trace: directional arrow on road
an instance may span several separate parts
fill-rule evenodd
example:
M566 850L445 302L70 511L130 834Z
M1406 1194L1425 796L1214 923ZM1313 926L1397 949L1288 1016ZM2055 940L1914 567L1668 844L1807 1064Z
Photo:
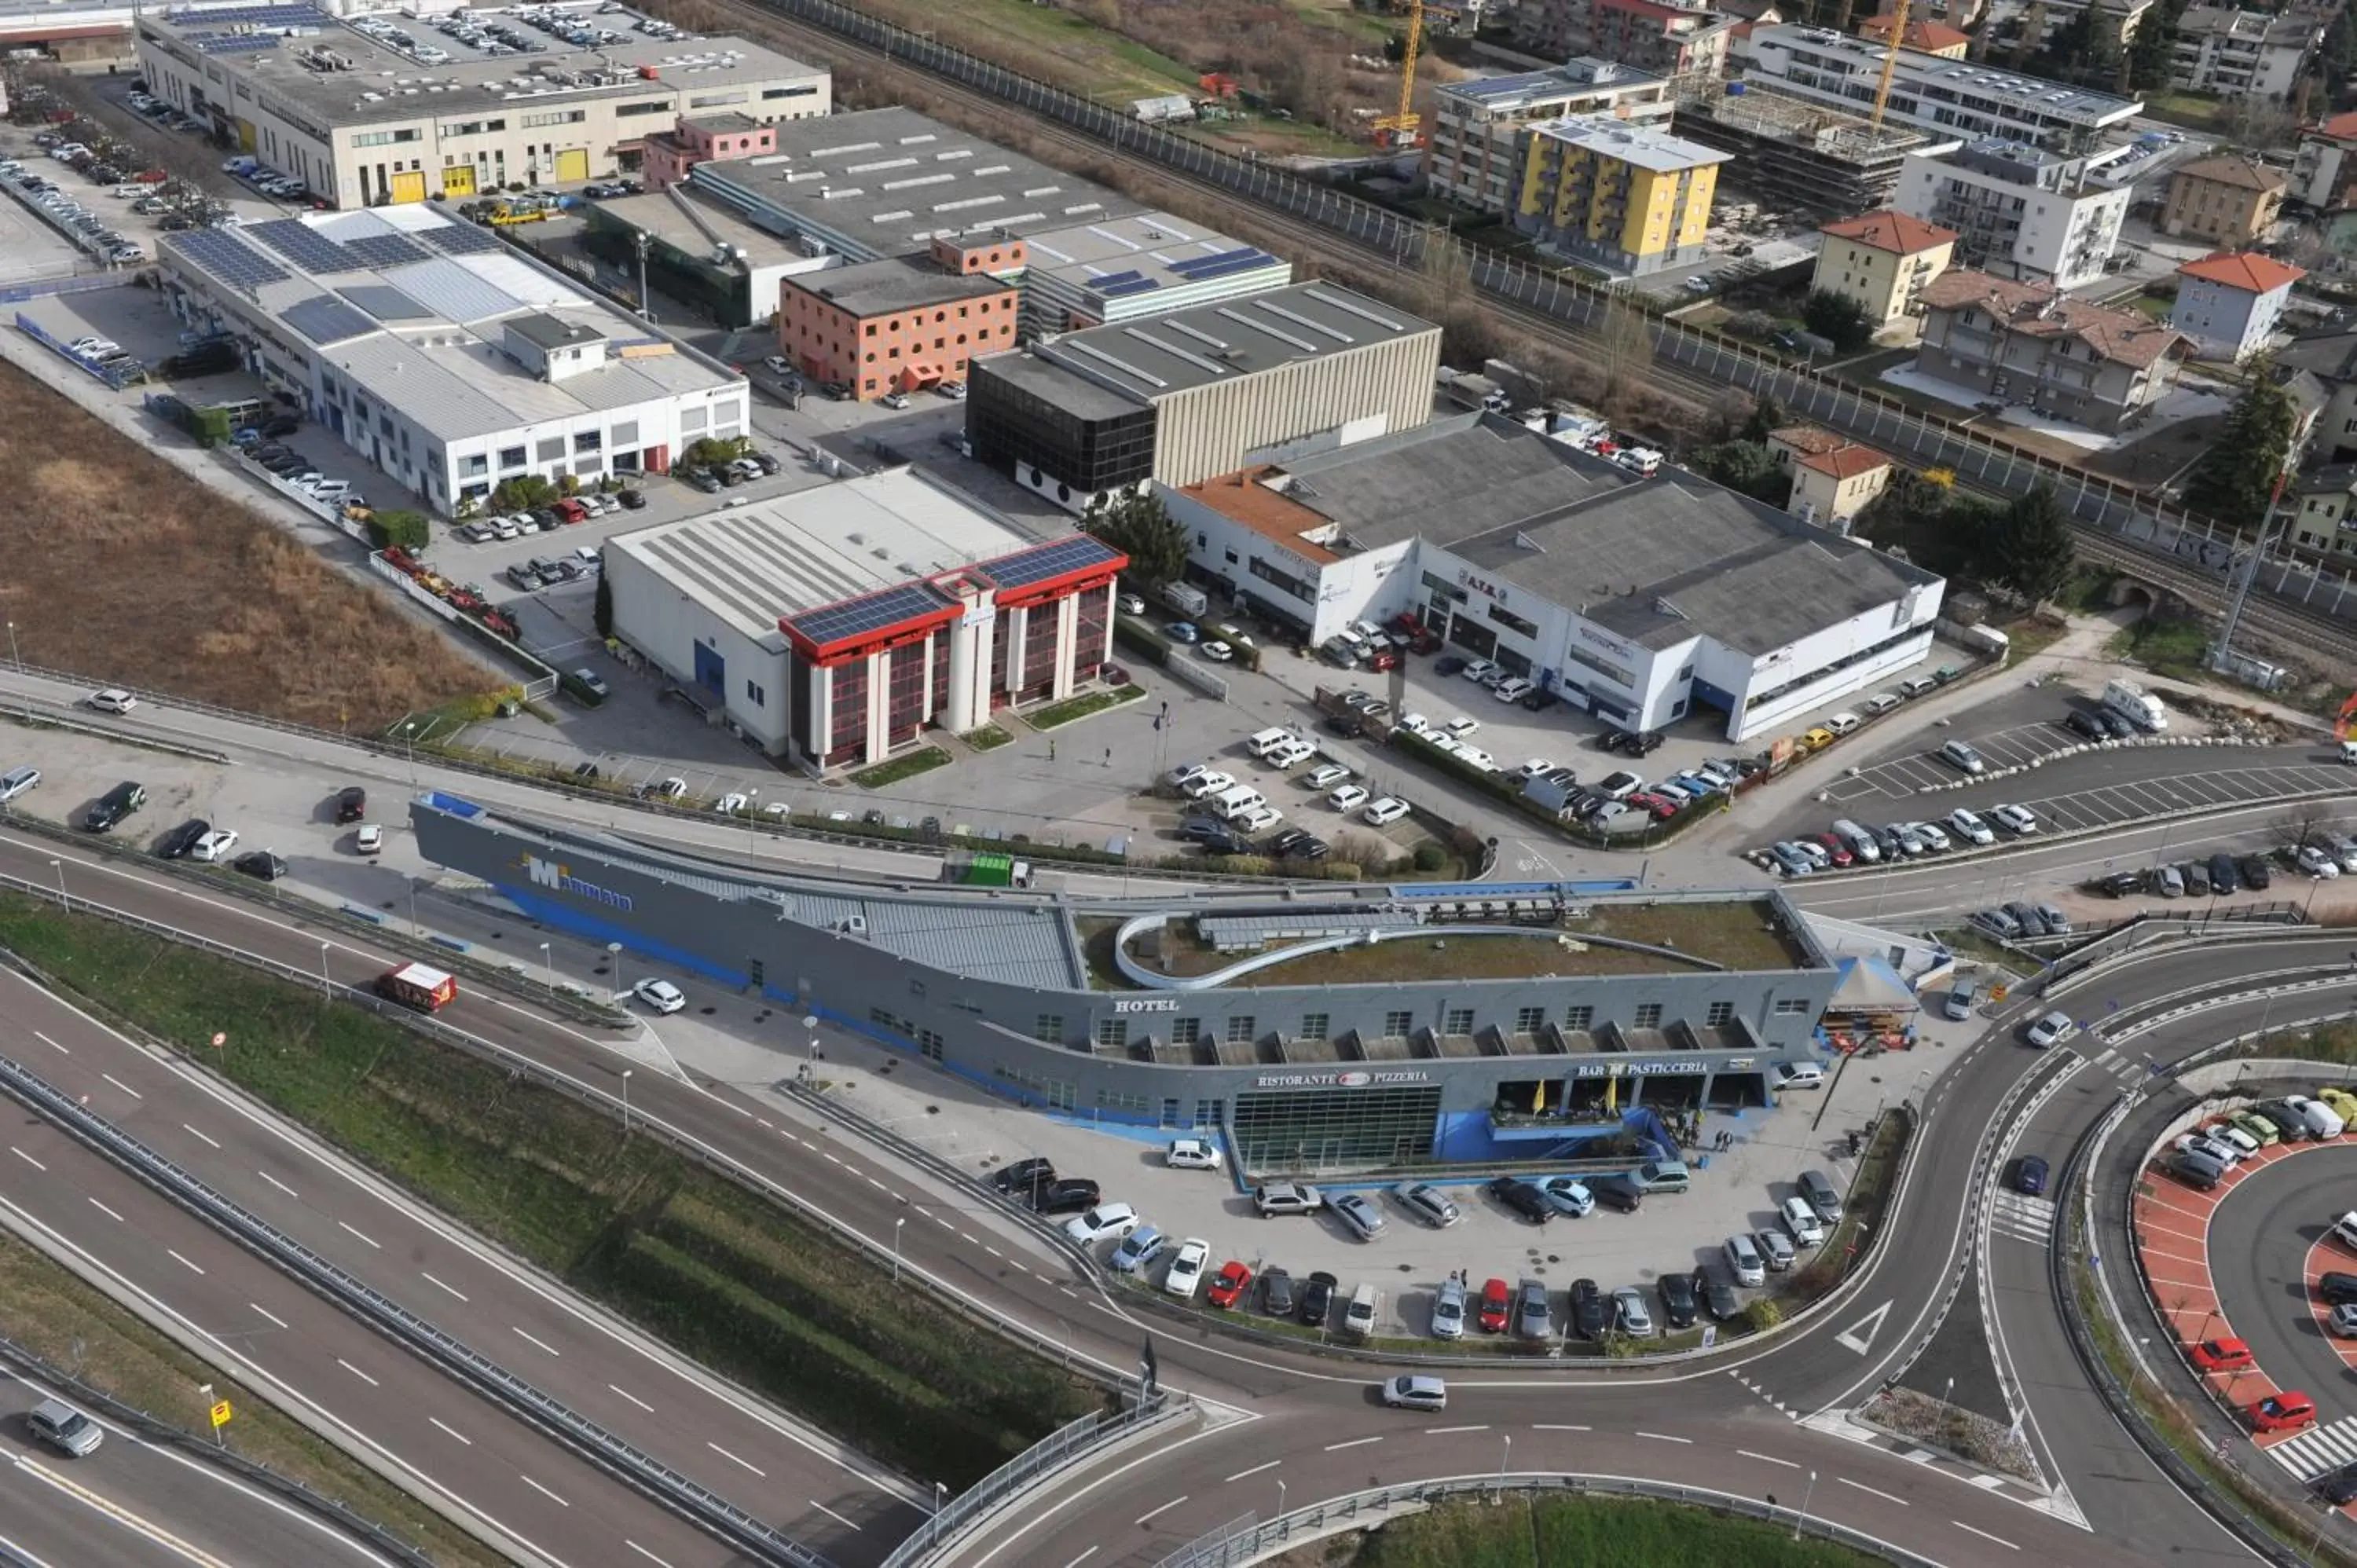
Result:
M1835 1342L1862 1356L1868 1353L1871 1343L1894 1304L1888 1300L1835 1337Z

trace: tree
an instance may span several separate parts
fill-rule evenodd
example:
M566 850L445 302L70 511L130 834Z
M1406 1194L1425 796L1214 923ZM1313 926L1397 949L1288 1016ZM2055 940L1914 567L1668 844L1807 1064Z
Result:
M2068 581L2075 563L2075 538L2050 485L2042 482L1997 513L1984 537L1981 553L1982 575L2034 604L2051 596Z
M2127 84L2130 90L2137 91L2168 88L2173 74L2173 52L2184 0L2166 0L2165 4L2154 6L2143 18L2126 56Z
M1771 396L1762 395L1755 404L1751 415L1740 432L1741 440L1765 446L1772 434L1786 424L1785 413Z
M2298 411L2287 388L2276 382L2271 362L2263 355L2249 365L2245 387L2230 411L2219 436L2197 462L2187 481L2186 504L2241 531L2262 525L2278 477L2288 465Z
M1765 445L1746 439L1730 441L1696 449L1689 455L1688 464L1694 470L1720 484L1777 507L1788 501L1792 482Z
M1179 580L1189 559L1189 542L1186 530L1170 517L1159 496L1125 493L1092 506L1082 521L1084 529L1106 543L1124 552L1130 559L1129 575L1149 585L1159 585Z
M1604 396L1609 399L1643 382L1652 364L1654 349L1652 325L1641 306L1624 294L1615 292L1607 303L1598 327L1599 349L1605 374Z
M501 481L491 496L491 506L501 511L527 510L549 504L555 497L555 489L546 478L537 475L522 475Z
M593 622L601 638L609 639L613 636L614 613L609 582L601 570L597 577L593 606Z
M429 521L425 515L413 510L393 509L374 511L369 517L366 526L371 545L378 550L398 547L414 553L425 549L430 542Z
M1845 295L1826 290L1813 290L1807 297L1803 308L1803 322L1811 333L1832 341L1838 350L1848 354L1862 351L1871 341L1873 327L1862 306Z

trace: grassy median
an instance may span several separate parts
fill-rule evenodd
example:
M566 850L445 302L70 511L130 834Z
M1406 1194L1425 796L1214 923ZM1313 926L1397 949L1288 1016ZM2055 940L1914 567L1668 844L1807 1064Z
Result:
M900 1471L960 1488L1098 1402L1094 1389L909 1287L894 1290L860 1253L776 1207L587 1107L368 1013L129 929L0 897L0 942L91 1001L174 1045L447 1213L712 1367ZM208 1045L216 1029L229 1036L221 1051Z
M1682 1568L1693 1564L1741 1564L1743 1568L1872 1568L1887 1560L1813 1538L1793 1541L1790 1527L1685 1505L1612 1498L1508 1494L1501 1501L1457 1501L1393 1521L1361 1538L1355 1556L1327 1561L1360 1568Z

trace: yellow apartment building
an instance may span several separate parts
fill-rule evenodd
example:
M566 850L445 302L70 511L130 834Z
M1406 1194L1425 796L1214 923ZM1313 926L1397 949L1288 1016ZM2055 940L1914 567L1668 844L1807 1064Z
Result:
M1525 133L1516 227L1553 251L1617 276L1641 275L1702 260L1719 166L1728 155L1657 129L1598 116L1570 116L1530 127Z

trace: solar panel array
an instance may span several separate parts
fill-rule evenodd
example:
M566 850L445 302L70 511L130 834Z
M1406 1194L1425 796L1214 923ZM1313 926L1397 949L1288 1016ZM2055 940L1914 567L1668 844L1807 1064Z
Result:
M392 233L366 237L346 242L341 249L369 266L382 268L401 265L428 259L431 253L406 236Z
M917 618L952 607L952 601L931 584L920 582L900 585L845 602L785 618L789 626L811 641L822 647L861 635L883 630Z
M254 290L267 284L287 281L292 274L227 231L211 229L195 229L175 236L172 241L191 262L231 285Z
M214 27L323 27L328 19L317 7L306 4L272 4L225 9L201 11L188 6L166 12L166 19L176 24L199 23Z
M1108 285L1100 279L1096 285L1096 291L1104 297L1123 297L1158 289L1161 285L1158 279L1138 276Z
M283 319L315 344L323 346L346 341L376 331L378 324L371 317L341 300L322 294L302 301L282 312Z
M1265 252L1250 247L1200 257L1179 259L1170 263L1171 269L1191 282L1198 282L1277 263L1277 259Z
M355 285L338 290L348 301L377 319L384 321L430 318L432 313L398 289L383 285Z
M501 247L496 237L487 231L470 224L453 224L425 229L417 231L414 236L446 255L484 253L498 251Z
M186 40L204 53L218 55L260 52L277 48L284 39L278 35L270 33L255 34L225 34L196 32L184 35Z
M1200 936L1220 951L1257 950L1279 941L1311 940L1322 938L1361 934L1369 930L1395 931L1414 929L1421 923L1413 912L1366 909L1261 916L1197 917L1196 925Z
M1112 561L1117 553L1095 537L1077 534L981 564L983 572L1003 589L1018 588Z
M307 224L295 219L281 219L247 226L244 231L311 274L328 274L357 269L361 263L346 256L344 249Z

